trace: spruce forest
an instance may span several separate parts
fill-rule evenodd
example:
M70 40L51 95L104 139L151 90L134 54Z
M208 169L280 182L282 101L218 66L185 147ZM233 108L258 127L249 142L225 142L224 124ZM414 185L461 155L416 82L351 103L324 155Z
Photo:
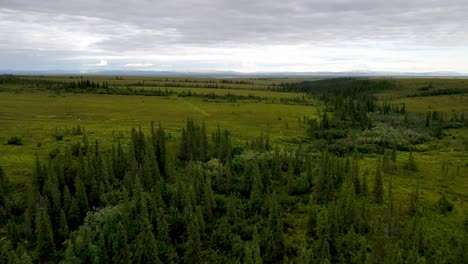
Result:
M25 76L2 75L0 81L0 263L185 263L189 264L210 263L468 263L468 103L466 79L392 78L214 78L91 76Z

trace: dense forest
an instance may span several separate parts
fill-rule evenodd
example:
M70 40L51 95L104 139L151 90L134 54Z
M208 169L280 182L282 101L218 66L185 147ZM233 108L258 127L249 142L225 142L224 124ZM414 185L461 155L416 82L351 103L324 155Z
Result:
M102 145L99 140L89 142L87 134L79 125L73 132L82 140L67 145L65 149L51 152L47 159L36 158L33 176L24 193L17 193L10 183L9 176L0 166L0 263L316 263L468 263L468 214L461 225L446 224L443 216L454 210L454 204L443 194L434 205L421 202L419 187L414 188L405 200L395 198L392 178L402 171L418 171L418 163L412 153L415 145L444 137L443 131L448 128L468 126L464 113L428 112L424 115L409 115L405 104L395 104L379 100L373 93L394 88L394 82L350 79L331 79L322 81L277 84L277 90L309 93L318 96L324 107L317 118L305 116L302 121L308 137L303 143L285 145L273 144L266 132L243 142L233 140L229 131L219 126L213 131L208 131L204 122L188 119L177 140L170 140L161 123L151 123L151 129L133 128L127 138L112 145ZM81 89L111 90L107 84L78 81L59 86L69 92ZM371 166L362 166L363 157L369 153L378 157ZM297 231L306 234L299 240L294 238ZM296 231L298 224L305 228Z

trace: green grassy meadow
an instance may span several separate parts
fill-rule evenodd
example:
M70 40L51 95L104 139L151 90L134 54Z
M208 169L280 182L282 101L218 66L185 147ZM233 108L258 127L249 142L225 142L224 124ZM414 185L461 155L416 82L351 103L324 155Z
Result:
M256 102L207 102L200 98L191 98L107 95L89 94L65 94L57 95L41 92L32 93L0 93L0 122L2 128L0 132L0 162L10 174L17 175L27 174L31 171L36 152L45 157L51 150L62 147L70 141L82 140L80 136L67 135L66 131L78 125L84 127L90 140L98 139L105 144L118 142L122 137L126 139L130 130L140 126L146 130L150 125L151 121L161 122L173 138L179 138L183 126L188 118L205 122L209 133L219 126L230 130L239 143L262 133L269 134L274 142L279 143L287 142L293 138L301 138L305 136L304 126L297 120L302 120L303 116L314 117L317 113L316 107L297 105L285 105L276 103ZM19 135L23 140L23 146L14 146L5 144L8 138ZM57 132L64 134L63 140L57 141L54 136Z

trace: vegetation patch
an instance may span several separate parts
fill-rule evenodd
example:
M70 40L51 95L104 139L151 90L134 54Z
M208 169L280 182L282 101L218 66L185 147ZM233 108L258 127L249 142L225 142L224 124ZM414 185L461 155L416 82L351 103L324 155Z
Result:
M18 136L14 136L12 137L7 140L7 144L10 145L15 145L20 146L18 145L23 145L23 142L21 137Z
M369 263L465 263L468 238L467 191L468 155L466 109L462 100L452 106L446 95L407 97L413 93L456 88L462 82L449 80L344 78L320 80L292 79L236 79L75 76L2 76L0 80L0 137L7 142L11 135L24 135L28 143L21 147L5 144L0 146L0 263ZM431 107L414 107L429 100L439 103Z

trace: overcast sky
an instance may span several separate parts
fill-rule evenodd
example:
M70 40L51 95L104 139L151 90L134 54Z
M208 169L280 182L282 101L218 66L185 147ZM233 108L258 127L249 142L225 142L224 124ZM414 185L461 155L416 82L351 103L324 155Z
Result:
M361 70L418 72L437 71L454 71L468 73L468 0L393 0L389 1L367 0L194 0L84 0L77 1L57 0L0 0L0 69L27 70L180 70L196 71L229 70L245 72L266 71L270 72L291 71L344 71Z

